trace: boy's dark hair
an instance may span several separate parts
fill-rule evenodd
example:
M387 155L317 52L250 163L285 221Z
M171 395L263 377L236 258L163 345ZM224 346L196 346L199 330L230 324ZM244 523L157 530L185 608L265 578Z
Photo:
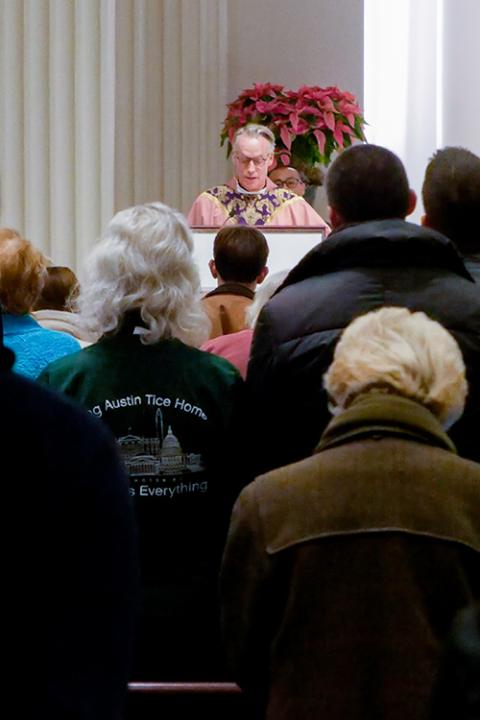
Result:
M456 243L462 253L476 252L480 251L480 158L465 148L457 147L448 147L437 151L431 159L427 167L422 189L423 202L429 226L443 233Z
M224 281L249 283L254 282L265 266L267 261L269 250L265 236L258 229L248 226L229 226L221 229L217 234L214 241L213 254L217 272Z
M329 205L338 212L344 222L351 223L382 219L405 218L408 213L410 196L408 179L402 162L394 153L382 147L369 144L353 145L344 151L336 158L327 174L326 188Z

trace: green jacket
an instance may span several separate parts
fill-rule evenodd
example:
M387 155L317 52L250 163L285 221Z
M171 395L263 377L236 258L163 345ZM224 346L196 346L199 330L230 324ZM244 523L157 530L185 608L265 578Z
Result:
M244 384L236 369L223 359L187 346L177 340L166 340L153 345L142 345L139 336L125 333L101 341L48 367L40 377L40 381L80 401L90 413L105 422L115 434L130 477L130 493L134 503L139 527L140 555L144 601L140 616L138 650L135 674L138 679L181 679L182 673L195 677L216 672L221 667L218 623L217 576L231 509L245 476L242 470L243 445L242 441Z

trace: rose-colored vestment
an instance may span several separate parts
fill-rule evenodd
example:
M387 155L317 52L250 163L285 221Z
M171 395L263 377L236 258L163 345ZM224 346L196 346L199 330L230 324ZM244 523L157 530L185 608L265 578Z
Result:
M237 182L234 178L226 184L217 186L209 189L199 195L193 204L188 216L190 226L217 227L236 224L262 226L262 225L296 227L318 227L323 229L326 237L329 233L330 228L318 213L301 197L285 189L278 188L268 177L266 187L256 195L242 193L237 191Z

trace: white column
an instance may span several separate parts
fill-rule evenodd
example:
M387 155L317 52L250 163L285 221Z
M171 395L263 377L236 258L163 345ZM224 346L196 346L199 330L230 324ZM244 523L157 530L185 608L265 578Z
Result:
M0 94L0 146L1 168L0 195L0 214L2 226L10 226L24 233L24 140L23 107L24 103L23 88L23 3L15 3L8 0L2 0L0 7L0 55L1 59L0 78L2 90Z
M100 223L100 155L99 151L100 133L100 9L98 0L75 0L75 81L74 85L75 95L75 183L76 205L75 227L76 243L76 258L79 262L98 234Z
M75 42L74 27L74 4L63 0L50 0L50 74L49 78L50 150L50 185L51 189L50 206L51 229L50 252L56 264L74 266L76 261L74 235L76 211L75 204L75 147L74 143L75 131L74 58L72 51Z
M24 139L25 147L24 164L25 172L24 195L25 207L24 230L28 239L48 252L50 247L50 186L49 157L49 101L48 86L49 64L48 58L49 40L49 7L48 0L25 0L24 7Z
M478 36L480 25L480 2L476 0L443 0L444 9L443 24L443 96L442 110L443 114L443 130L442 145L459 145L467 148L480 156L480 135L479 131L480 105L480 64L478 46Z

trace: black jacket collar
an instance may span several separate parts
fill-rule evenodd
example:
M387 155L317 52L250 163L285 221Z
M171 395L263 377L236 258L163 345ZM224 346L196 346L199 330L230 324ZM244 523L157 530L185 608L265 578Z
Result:
M294 267L278 290L313 276L321 275L345 269L361 267L382 267L423 266L447 269L473 282L473 278L467 270L453 242L437 231L398 219L390 219L349 225L332 232L326 240L316 246Z

